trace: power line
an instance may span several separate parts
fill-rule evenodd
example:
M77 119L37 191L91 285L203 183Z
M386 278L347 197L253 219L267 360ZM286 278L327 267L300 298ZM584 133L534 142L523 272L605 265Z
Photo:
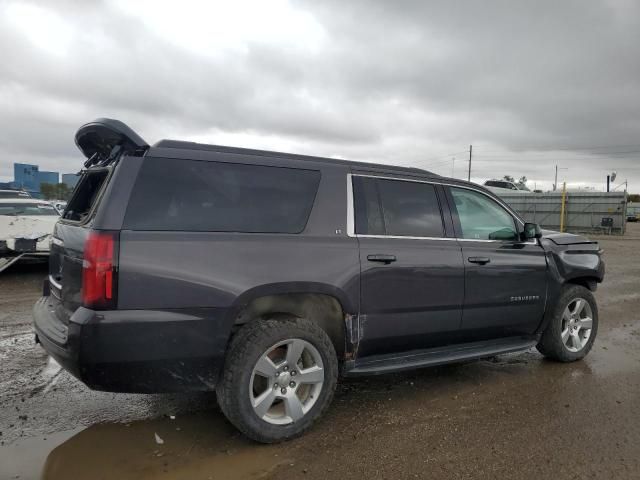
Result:
M495 155L484 153L475 154L476 156L490 158L510 158L519 157L523 158L535 156L555 155L555 152L538 152L520 153L517 152L513 153L503 153L499 155ZM640 149L639 151L617 152L605 152L591 153L589 157L577 157L580 158L586 158L599 159L609 157L628 157L632 158L640 154ZM570 159L577 158L575 157L568 156L562 158Z
M640 144L633 144L629 145L613 145L581 146L538 146L523 146L518 149L522 151L527 150L548 150L552 151L569 150L578 151L595 150L608 149L631 148L640 148ZM504 150L501 151L496 150L492 151L486 151L486 153L493 153L491 152L503 153Z
M425 159L425 161L429 161L436 160L443 158L450 157L454 155L458 155L463 153L467 153L469 151L467 150L463 150L465 151L456 152L436 157Z
M449 164L453 159L454 158L450 158L450 159L444 161L422 165L423 168ZM465 153L467 152L462 152Z

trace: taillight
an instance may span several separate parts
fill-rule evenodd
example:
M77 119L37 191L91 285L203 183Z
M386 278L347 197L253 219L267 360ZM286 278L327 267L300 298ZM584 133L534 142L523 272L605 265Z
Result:
M83 263L82 302L86 308L103 309L115 307L117 260L117 246L118 234L113 232L91 231L85 243Z

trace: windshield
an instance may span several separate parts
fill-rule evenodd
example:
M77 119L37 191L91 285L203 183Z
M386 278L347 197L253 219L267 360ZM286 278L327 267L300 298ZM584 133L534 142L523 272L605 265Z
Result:
M18 191L0 191L0 198L29 198L29 196L26 192Z
M488 186L500 188L513 189L512 185L510 183L502 181L486 181L484 186Z
M0 205L0 215L11 215L15 216L19 215L26 216L57 216L59 215L56 209L51 205L43 203L4 203Z

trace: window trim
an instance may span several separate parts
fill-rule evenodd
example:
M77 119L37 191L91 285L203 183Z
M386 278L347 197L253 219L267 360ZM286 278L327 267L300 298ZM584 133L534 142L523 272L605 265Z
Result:
M367 174L351 173L347 173L347 236L356 238L408 239L417 240L438 240L468 242L495 243L504 243L506 240L480 239L467 239L458 237L455 231L453 237L426 237L383 235L355 234L355 217L353 185L352 178L355 177L374 178L378 179L403 181L419 183L425 183L433 185L440 185L444 187L453 187L467 189L481 194L493 201L497 203L510 214L517 224L524 226L524 221L505 203L500 199L496 199L481 190L471 186L427 180L423 180ZM512 243L527 244L538 244L538 240L534 239L531 241L517 241ZM448 206L450 213L455 213ZM440 213L444 215L445 211Z

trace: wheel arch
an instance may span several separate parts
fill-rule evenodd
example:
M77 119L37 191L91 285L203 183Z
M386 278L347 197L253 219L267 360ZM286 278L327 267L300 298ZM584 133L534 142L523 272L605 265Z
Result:
M584 287L593 292L597 291L598 278L593 276L581 276L573 278L565 280L565 285L579 285Z
M348 296L343 290L327 284L307 282L294 282L263 285L251 289L239 296L230 312L232 325L234 330L250 322L285 315L291 315L302 318L306 318L316 323L327 333L333 344L339 359L350 358L353 351L353 346L349 341L352 337L351 333L352 319L356 312L353 305Z

